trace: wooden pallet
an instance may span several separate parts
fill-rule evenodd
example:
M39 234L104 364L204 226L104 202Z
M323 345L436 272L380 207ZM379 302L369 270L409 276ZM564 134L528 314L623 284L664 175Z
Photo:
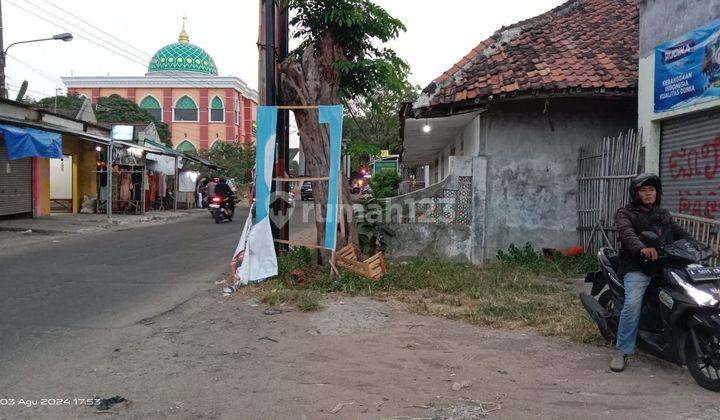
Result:
M360 252L356 245L350 244L337 251L335 258L337 266L356 273L373 280L379 280L386 274L386 266L383 252L379 252L364 261L360 261Z

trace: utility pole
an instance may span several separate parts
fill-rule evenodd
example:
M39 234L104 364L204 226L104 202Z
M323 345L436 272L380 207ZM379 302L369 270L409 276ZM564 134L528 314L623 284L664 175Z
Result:
M278 91L280 80L278 60L282 61L288 55L288 20L287 1L281 0L279 14L275 6L275 0L260 0L260 4L259 59L259 83L260 103L267 106L277 105L279 96ZM273 168L273 177L284 177L288 170L289 127L288 110L279 110L275 154L275 164ZM287 240L289 239L289 220L280 228L274 221L283 221L287 213L287 204L283 198L288 196L285 193L282 198L277 196L278 191L288 193L288 182L272 182L271 187L271 196L273 200L271 204L273 217L271 223L273 238ZM276 244L276 250L286 249L286 245Z
M276 98L275 81L276 77L275 70L275 6L274 0L265 0L264 8L265 42L265 66L264 70L265 78L265 105L269 106L276 105Z
M276 78L276 64L275 25L276 21L275 14L275 0L264 0L264 41L265 46L264 57L264 95L265 105L270 106L277 105ZM278 225L280 210L279 206L277 192L282 190L279 182L272 181L271 186L271 207L273 211L271 221L271 225L272 235L274 239L280 239L280 229ZM275 165L273 165L273 178L284 176L278 164L280 157L279 148L280 144L277 141L275 152ZM276 243L276 250L281 250L283 247ZM260 173L255 176L262 176Z
M108 223L112 223L112 178L113 164L112 166L113 158L113 150L114 146L112 133L110 137L110 142L107 147L106 166L107 171L106 176L106 182L107 186L106 191L106 207L107 213ZM175 199L177 199L177 190L175 190Z
M284 178L289 172L289 110L281 110L279 114L278 123L278 161L279 169ZM289 53L289 13L287 0L280 0L279 4L278 29L279 45L278 62L281 63L286 59ZM281 227L279 234L280 239L285 240L289 240L290 220ZM284 221L288 213L288 203L284 200L279 200L281 219ZM278 99L283 99L279 66L275 66L278 90ZM279 185L284 197L289 197L289 182L280 182Z
M7 92L5 80L5 71L6 61L4 43L3 39L3 35L4 29L3 30L2 11L2 0L0 0L0 96L3 100L7 98Z

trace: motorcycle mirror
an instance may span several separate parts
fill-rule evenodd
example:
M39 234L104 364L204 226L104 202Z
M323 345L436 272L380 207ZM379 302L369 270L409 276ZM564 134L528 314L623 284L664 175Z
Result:
M640 239L644 242L649 245L656 246L660 246L664 245L664 243L661 239L655 232L647 231L643 231L640 235Z

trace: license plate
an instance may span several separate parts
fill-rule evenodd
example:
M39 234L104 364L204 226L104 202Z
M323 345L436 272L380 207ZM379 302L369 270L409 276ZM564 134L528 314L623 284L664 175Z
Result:
M210 204L209 207L212 208L220 208L220 206L215 204Z
M690 278L695 281L703 281L720 280L720 267L705 267L701 268L685 268Z

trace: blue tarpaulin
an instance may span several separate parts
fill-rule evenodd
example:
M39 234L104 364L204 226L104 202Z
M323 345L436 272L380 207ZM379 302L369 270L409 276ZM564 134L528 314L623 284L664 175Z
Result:
M62 159L62 135L58 133L44 131L31 128L0 124L0 132L3 136L9 159L12 160L30 157L53 158Z

